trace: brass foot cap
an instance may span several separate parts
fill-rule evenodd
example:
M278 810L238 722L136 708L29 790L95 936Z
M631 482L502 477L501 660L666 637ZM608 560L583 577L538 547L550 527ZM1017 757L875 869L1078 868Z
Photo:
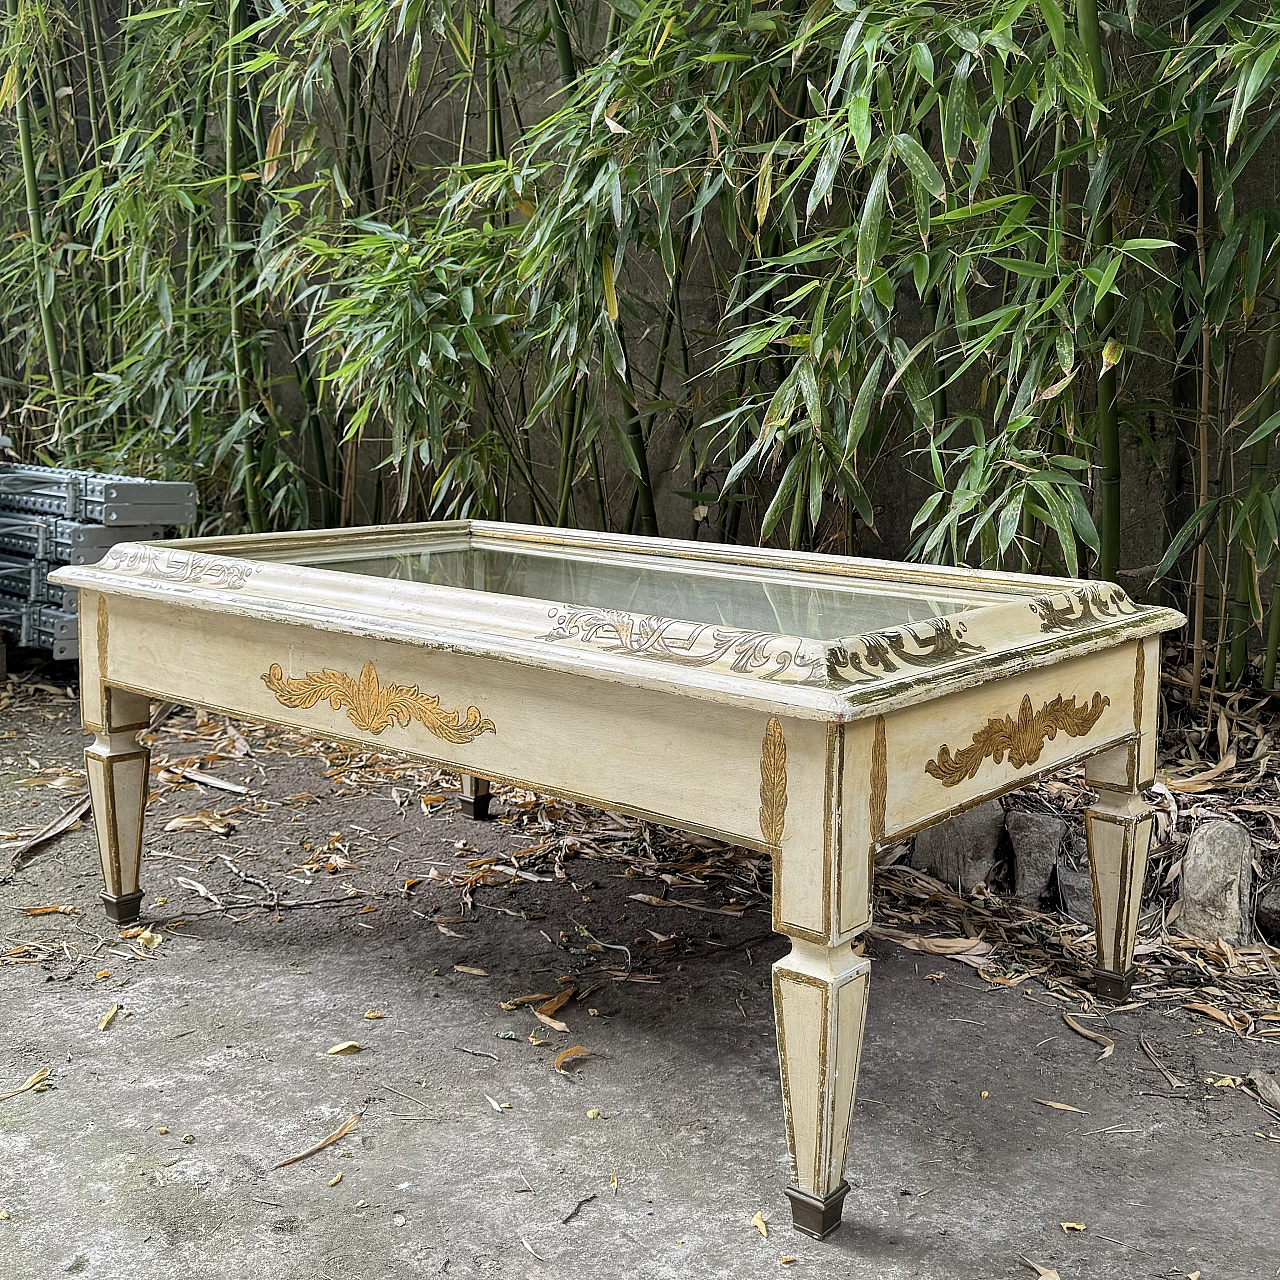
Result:
M118 895L103 894L101 895L107 917L113 922L119 925L134 924L139 918L143 892L138 890L128 894Z
M795 1187L786 1187L786 1194L791 1203L794 1228L801 1233L820 1240L828 1237L840 1226L843 1202L850 1189L848 1182L843 1180L837 1188L824 1198L815 1197Z
M1135 976L1135 971L1132 967L1124 973L1095 968L1092 973L1092 984L1095 994L1103 998L1120 1003L1126 1002L1130 997Z

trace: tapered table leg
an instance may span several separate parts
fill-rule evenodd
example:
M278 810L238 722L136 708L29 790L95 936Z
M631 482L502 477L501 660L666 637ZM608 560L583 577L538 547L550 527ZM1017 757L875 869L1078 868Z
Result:
M1142 799L1141 789L1151 783L1154 770L1153 749L1144 737L1088 760L1085 778L1097 797L1084 816L1091 871L1097 939L1097 966L1092 977L1095 991L1106 998L1122 1001L1129 997L1134 976L1133 959L1146 868L1153 827L1153 808Z
M1132 962L1153 823L1152 810L1140 797L1100 788L1085 816L1093 888L1097 944L1097 967L1094 973L1094 988L1100 995L1117 1000L1128 999L1134 975Z
M867 1000L869 961L853 954L851 942L832 947L793 939L792 951L773 966L774 999L786 1127L793 1168L793 1184L787 1188L796 1229L821 1240L838 1228L844 1199L848 1191L844 1170Z
M469 818L483 821L489 817L489 807L491 798L490 781L463 773L461 777L461 792L460 803L463 814Z
M117 924L128 924L138 920L142 896L138 882L149 767L149 750L137 741L138 730L146 727L148 702L132 695L117 696L107 700L107 725L96 731L93 744L85 750L86 771L104 883L102 898L108 917Z

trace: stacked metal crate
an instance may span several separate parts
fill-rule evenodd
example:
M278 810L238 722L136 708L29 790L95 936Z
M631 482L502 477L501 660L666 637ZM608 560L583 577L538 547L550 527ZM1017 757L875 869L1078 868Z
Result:
M16 645L50 650L55 659L75 659L78 648L76 592L50 585L48 573L61 564L93 564L117 543L160 538L168 527L195 523L197 488L188 482L159 481L22 464L0 463L0 629Z

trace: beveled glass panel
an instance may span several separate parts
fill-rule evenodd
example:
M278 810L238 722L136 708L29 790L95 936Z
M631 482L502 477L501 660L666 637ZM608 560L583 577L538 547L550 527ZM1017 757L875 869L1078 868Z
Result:
M993 601L985 592L942 594L906 584L900 588L854 583L833 574L802 573L672 557L627 555L565 547L530 549L450 541L436 550L429 546L344 556L336 549L323 556L297 558L294 563L335 571L541 600L556 604L608 610L828 641L975 609Z

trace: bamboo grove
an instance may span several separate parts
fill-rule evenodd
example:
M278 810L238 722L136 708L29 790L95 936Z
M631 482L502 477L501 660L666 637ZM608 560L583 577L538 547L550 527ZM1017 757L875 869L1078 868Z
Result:
M1098 12L1095 0L938 0L937 4L723 0L330 0L181 0L7 0L0 64L0 425L25 457L197 479L207 531L468 515L847 551L873 549L882 494L910 472L924 486L906 552L927 559L1113 578L1121 569L1126 460L1149 453L1165 556L1137 586L1188 609L1190 694L1274 681L1280 612L1272 603L1280 489L1272 462L1280 356L1280 212L1275 187L1280 21L1260 2Z

